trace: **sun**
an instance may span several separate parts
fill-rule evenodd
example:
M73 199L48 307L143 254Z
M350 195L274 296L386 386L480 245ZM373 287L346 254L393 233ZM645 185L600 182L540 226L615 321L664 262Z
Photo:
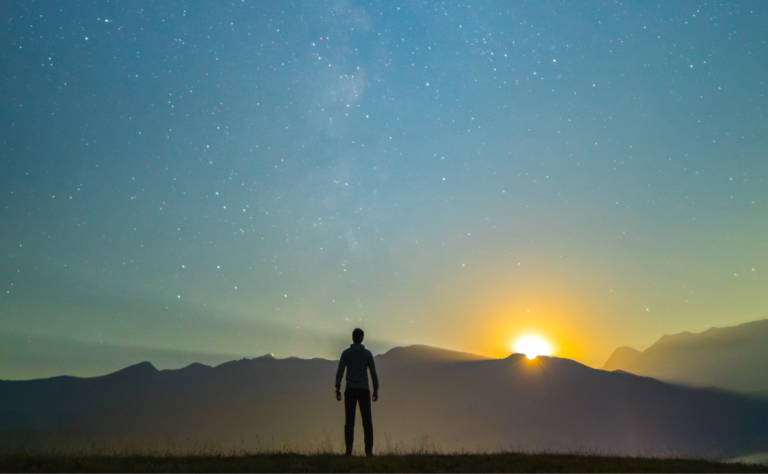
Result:
M514 350L518 353L525 354L528 359L533 359L540 355L552 355L552 348L545 340L537 336L527 336L520 339L515 343Z

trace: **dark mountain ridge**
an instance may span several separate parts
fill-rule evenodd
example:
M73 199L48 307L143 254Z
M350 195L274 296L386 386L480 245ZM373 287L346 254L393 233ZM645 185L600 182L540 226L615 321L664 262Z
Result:
M615 350L603 367L604 370L621 370L670 382L702 387L714 387L746 393L768 391L768 319L746 323L732 327L712 328L697 334L686 332L661 337L657 342L642 352L628 347L621 347Z
M408 445L428 434L431 441L446 448L586 451L628 454L690 455L732 457L768 449L768 401L720 391L681 387L626 373L597 370L567 359L541 357L531 360L517 353L500 360L423 346L397 348L375 358L381 382L380 401L373 405L378 449L385 434ZM333 387L337 362L323 359L275 359L267 356L228 362L212 368L198 363L176 370L156 370L148 361L99 378L60 377L27 381L0 381L0 433L25 432L32 445L61 432L76 440L120 446L130 439L156 445L184 446L207 442L223 448L256 449L270 440L315 445L326 436L340 446L343 423L343 404L334 400Z

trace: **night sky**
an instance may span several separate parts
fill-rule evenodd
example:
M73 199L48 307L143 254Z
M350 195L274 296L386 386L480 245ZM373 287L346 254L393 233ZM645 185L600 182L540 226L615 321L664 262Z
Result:
M557 355L599 367L617 345L645 348L664 334L738 324L768 316L768 2L397 1L141 1L5 1L0 10L0 379L24 379L65 374L95 376L147 359L161 369L264 355L337 358L358 325L366 331L366 345L376 354L398 345L421 343L497 357L508 356L517 337L535 333L552 343Z

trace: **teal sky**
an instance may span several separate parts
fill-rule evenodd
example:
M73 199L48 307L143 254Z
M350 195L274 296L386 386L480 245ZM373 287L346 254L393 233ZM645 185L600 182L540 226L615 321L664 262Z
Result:
M502 357L520 335L537 334L552 342L556 354L599 367L617 345L645 348L663 335L767 318L768 224L768 5L764 2L546 2L236 1L228 2L54 1L7 4L0 33L0 291L0 379L24 379L64 374L99 375L146 359L163 369L263 355L337 358L355 327L366 329L366 345L377 353L398 345L422 343Z

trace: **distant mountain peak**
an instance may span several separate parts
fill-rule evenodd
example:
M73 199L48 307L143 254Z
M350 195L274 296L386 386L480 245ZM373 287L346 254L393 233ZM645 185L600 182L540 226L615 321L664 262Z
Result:
M768 380L766 373L768 362L768 318L728 327L711 328L698 333L684 332L664 336L642 352L626 347L617 348L602 368L608 370L620 369L639 375L652 377L664 381L701 387L712 387L743 392L756 392L768 389Z
M210 370L212 369L212 367L198 362L194 362L179 370L181 370L187 372L198 372Z
M159 371L153 364L147 361L144 361L139 363L125 368L115 373L128 372L136 372L138 373L147 372L155 373Z
M663 335L654 345L676 344L685 342L694 339L698 335L687 331L679 333L670 335ZM708 331L715 329L716 328L711 328Z
M137 364L132 365L120 370L104 376L102 377L119 378L132 377L130 378L140 377L157 374L159 371L154 365L147 361L144 361Z
M694 333L687 331L675 334L662 336L659 340L646 350L661 346L672 344L682 344L689 343L700 344L706 341L717 339L719 340L752 339L756 334L768 332L768 319L753 321L734 326L718 327L713 327L698 333Z
M276 361L277 360L273 355L268 353L262 356L256 357L251 359L247 358L225 362L216 366L216 369L227 369L227 370L236 368L240 369L254 366L255 365L259 365L266 362Z
M612 371L624 367L631 365L642 353L642 352L628 346L623 346L614 350L602 368L604 370Z
M417 344L403 347L396 347L379 356L387 360L418 360L427 362L454 361L461 361L488 360L488 357L470 353L457 351L430 346Z

